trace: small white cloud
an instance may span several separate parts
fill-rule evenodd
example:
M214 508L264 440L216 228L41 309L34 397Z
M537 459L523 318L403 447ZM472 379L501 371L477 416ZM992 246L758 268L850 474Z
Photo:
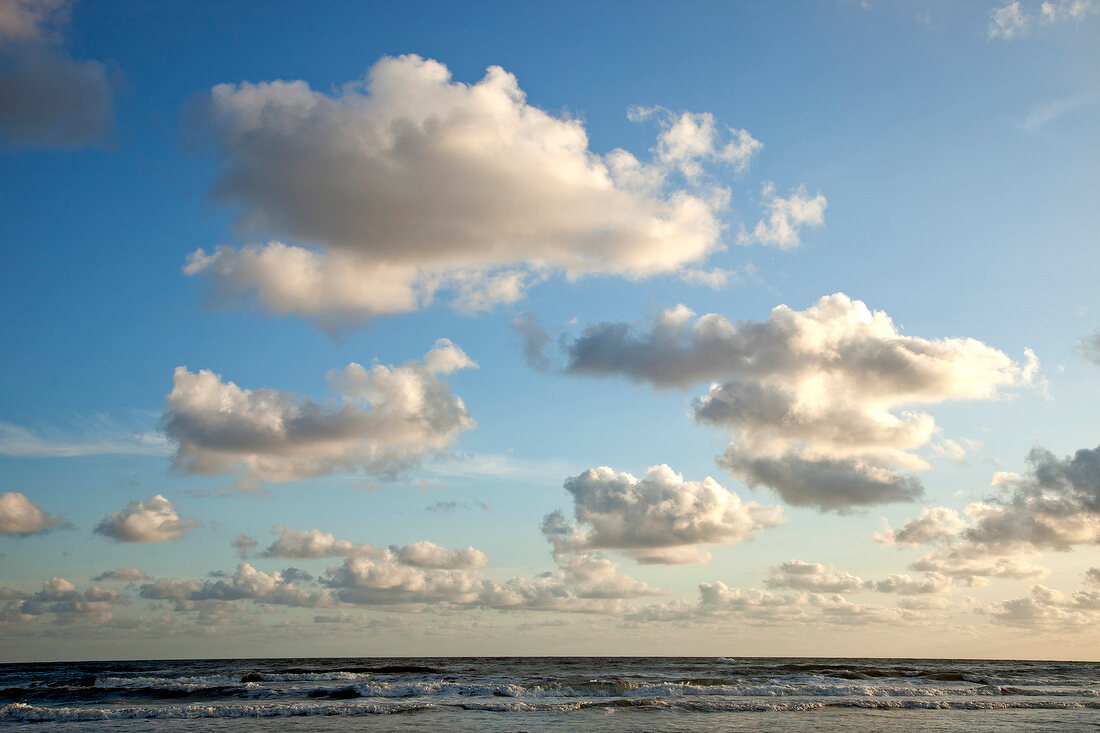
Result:
M816 227L824 226L824 214L827 204L825 196L819 193L810 199L804 185L794 190L788 198L777 197L774 184L768 182L763 186L761 207L768 213L755 226L751 232L742 230L738 237L738 242L745 245L754 243L786 249L801 246L800 233L803 226Z
M991 18L988 30L988 39L999 38L1007 40L1026 34L1029 22L1028 18L1021 9L1019 1L1015 0L1002 7L994 8L991 12Z
M179 539L187 532L200 525L195 519L181 519L173 503L159 494L146 501L131 501L125 509L105 516L94 531L116 541L144 543L169 541Z

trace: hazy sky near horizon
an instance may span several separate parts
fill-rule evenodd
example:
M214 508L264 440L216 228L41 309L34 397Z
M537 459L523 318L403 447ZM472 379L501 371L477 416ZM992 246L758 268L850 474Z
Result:
M130 657L483 654L705 654L1096 658L1100 650L1100 143L1100 5L1095 0L592 3L131 2L0 0L0 226L4 356L0 372L0 661Z

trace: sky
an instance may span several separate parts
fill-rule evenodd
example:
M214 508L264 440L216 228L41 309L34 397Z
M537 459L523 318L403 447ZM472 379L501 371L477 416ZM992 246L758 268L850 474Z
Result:
M0 0L0 440L0 661L141 658L527 654L889 656L1096 659L1100 656L1100 205L1100 3L1093 0L710 2L172 2Z

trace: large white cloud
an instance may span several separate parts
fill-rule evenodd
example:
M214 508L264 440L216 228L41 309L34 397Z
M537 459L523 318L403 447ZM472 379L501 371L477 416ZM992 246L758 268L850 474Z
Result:
M494 65L477 84L456 83L445 65L413 55L378 60L362 81L346 84L330 96L299 80L215 86L195 114L222 167L213 196L239 208L238 230L244 235L281 240L191 253L185 272L209 276L223 298L251 293L271 312L304 314L327 323L416 310L447 290L455 307L473 311L518 300L529 284L557 271L574 278L590 274L612 274L634 279L684 270L721 247L719 212L728 205L729 191L702 180L703 165L727 164L741 171L761 145L746 130L720 129L711 114L666 114L653 160L645 163L620 148L602 156L590 151L584 125L568 116L555 116L529 105L514 76ZM671 186L668 177L675 169L683 173L688 188Z
M640 331L625 323L592 324L565 346L568 373L595 375L621 375L659 387L685 387L704 380L713 380L708 392L694 402L695 420L728 428L735 439L719 462L748 484L769 486L789 503L843 511L855 506L916 499L924 491L918 479L903 472L927 468L927 463L915 450L928 445L938 430L933 417L911 406L954 400L996 399L1008 389L1032 383L1039 363L1029 350L1024 365L978 340L962 338L927 339L903 335L888 316L840 293L824 297L802 312L778 305L765 322L733 321L714 313L698 317L683 305L661 312L650 327ZM521 324L532 360L543 358L540 330L528 320Z
M439 375L477 366L459 347L441 338L421 363L409 362L400 366L375 365L369 369L356 363L328 373L328 383L341 399L339 406L325 405L293 394L267 389L247 390L206 369L193 374L184 367L177 368L164 415L165 432L178 445L174 460L175 466L188 472L207 474L238 472L245 483L262 480L279 482L329 474L337 470L360 470L379 474L397 470L427 453L438 451L453 443L459 433L475 425L461 399L453 394Z
M173 503L163 496L158 494L146 501L131 501L126 508L104 517L94 531L116 541L144 543L160 542L178 539L199 524L195 519L181 519Z
M603 549L625 550L640 562L671 564L706 561L711 556L695 546L711 544L732 544L750 538L760 531L783 523L782 509L744 501L709 477L701 481L686 481L666 464L650 467L643 479L602 466L565 480L564 487L574 498L574 515L579 525L568 526L560 512L553 513L544 519L543 530L558 552L578 552Z
M106 66L98 61L82 61L71 58L60 49L61 31L68 23L71 0L3 0L0 4L0 145L70 148L90 143L106 143L113 125L113 98L112 83Z
M20 492L5 492L0 495L0 533L26 535L50 529L59 525L62 520L58 517L50 516Z

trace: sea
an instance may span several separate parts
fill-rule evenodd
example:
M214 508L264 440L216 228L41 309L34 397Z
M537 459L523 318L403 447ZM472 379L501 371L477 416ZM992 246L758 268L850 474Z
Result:
M405 731L507 733L543 731L671 732L675 731L861 733L876 731L976 732L980 731L1100 731L1100 662L809 658L530 657L434 658L377 658L224 659L0 664L0 727L11 730L58 731Z

